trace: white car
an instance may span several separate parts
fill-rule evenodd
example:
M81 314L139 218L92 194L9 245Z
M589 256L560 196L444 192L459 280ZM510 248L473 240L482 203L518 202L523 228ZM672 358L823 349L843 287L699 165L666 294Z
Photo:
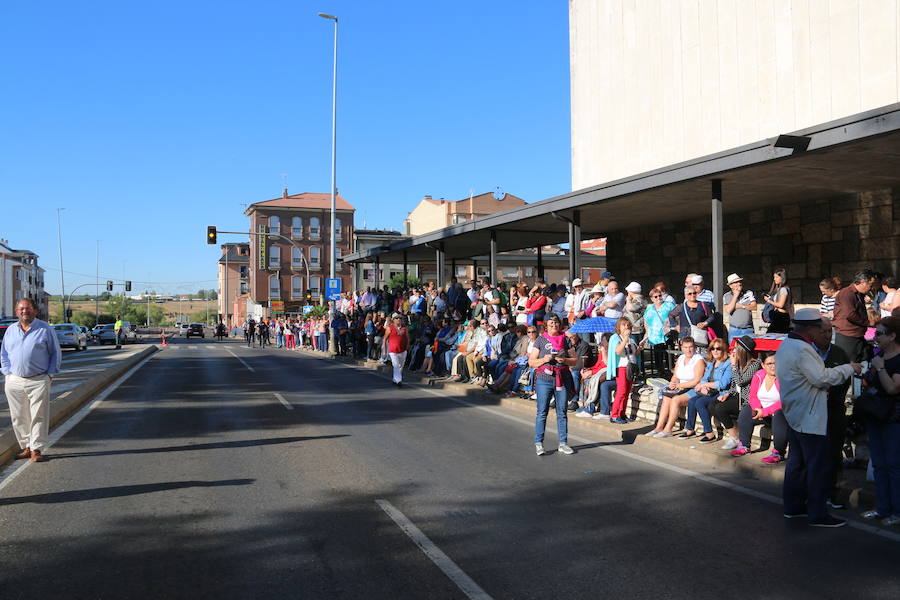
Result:
M68 347L74 348L77 351L87 349L87 337L80 326L66 323L68 324L56 324L52 326L57 336L61 348Z
M187 323L181 323L178 329L178 333L182 335L182 336L186 336L188 332L189 328L189 324Z

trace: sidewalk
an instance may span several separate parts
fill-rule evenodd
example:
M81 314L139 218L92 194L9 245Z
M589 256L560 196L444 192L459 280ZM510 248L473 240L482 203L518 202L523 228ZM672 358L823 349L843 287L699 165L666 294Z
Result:
M675 437L655 438L642 435L653 428L653 423L644 417L647 413L646 407L629 399L628 415L638 415L635 421L626 425L614 425L607 419L602 420L574 418L570 411L568 422L570 431L586 433L595 432L621 443L649 449L683 460L719 470L727 471L756 480L768 481L779 484L783 481L785 462L770 466L760 460L768 452L757 451L759 440L754 438L751 453L742 457L732 457L729 452L721 449L722 442L701 445L696 442L697 438L681 439ZM533 401L516 397L508 397L497 395L477 386L443 381L404 371L404 381L445 391L449 395L488 402L493 405L533 417L536 409ZM837 498L853 508L869 508L874 506L874 485L866 480L865 465L844 468L839 484L842 491ZM307 349L299 349L305 354L324 359L331 359L380 372L389 377L392 373L392 366L381 363L336 356ZM555 419L551 410L550 420Z

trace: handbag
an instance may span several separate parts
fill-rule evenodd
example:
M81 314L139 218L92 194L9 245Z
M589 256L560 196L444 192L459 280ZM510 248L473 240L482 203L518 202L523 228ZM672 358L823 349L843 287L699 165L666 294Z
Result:
M532 372L532 368L528 368L523 370L518 380L518 384L526 386L530 384Z
M683 307L684 313L687 320L690 325L691 331L691 336L697 345L707 346L709 342L709 337L706 329L701 329L692 323L686 309L686 303Z
M762 311L761 316L762 320L766 323L771 323L772 314L776 308L772 304L766 303Z

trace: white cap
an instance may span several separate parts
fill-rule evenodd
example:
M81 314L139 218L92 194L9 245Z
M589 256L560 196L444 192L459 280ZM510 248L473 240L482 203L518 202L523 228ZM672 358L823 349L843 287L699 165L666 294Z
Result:
M740 276L735 273L731 274L727 277L727 284L729 285L733 283L739 282L744 280L740 277Z
M605 288L599 283L598 283L591 289L591 293L605 293Z
M691 279L691 283L695 285L702 284L703 282L703 277L700 275L694 275Z
M583 285L583 282L581 278L575 278L572 282L572 286L574 287Z
M637 282L633 281L628 284L625 289L627 292L638 293L642 293L642 285Z

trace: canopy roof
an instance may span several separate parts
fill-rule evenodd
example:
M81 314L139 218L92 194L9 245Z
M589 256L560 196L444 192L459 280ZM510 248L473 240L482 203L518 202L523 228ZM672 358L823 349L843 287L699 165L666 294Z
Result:
M443 246L446 260L462 260L487 253L491 232L496 232L498 252L568 242L568 221L578 209L583 240L637 227L711 217L711 179L722 179L724 215L765 207L900 185L900 104L895 104L766 140L566 194L424 234L394 244L342 256L343 262L372 262L377 256L382 263L401 263L405 255L409 262L434 262L436 250ZM803 142L809 141L806 151L781 145Z

